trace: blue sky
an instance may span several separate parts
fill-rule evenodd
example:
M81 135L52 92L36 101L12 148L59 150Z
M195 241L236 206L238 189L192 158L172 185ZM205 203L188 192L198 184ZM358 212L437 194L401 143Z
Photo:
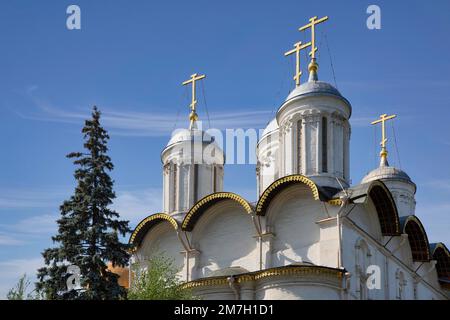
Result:
M450 127L447 122L450 115L450 43L448 39L450 2L444 1L371 1L273 1L87 1L20 1L2 2L0 13L0 147L0 298L16 282L21 273L32 273L41 264L40 251L51 245L50 236L54 233L59 204L71 194L74 186L73 167L65 154L82 149L80 130L94 103L103 111L105 127L111 132L110 152L115 166L113 177L118 198L113 206L134 225L146 215L161 210L161 171L160 152L167 142L173 127L188 126L188 90L180 85L193 72L207 73L204 85L211 125L223 129L227 127L262 128L273 116L292 88L293 61L282 56L296 42L308 38L296 30L312 16L330 16L329 21L318 27L319 79L333 83L352 104L351 175L353 183L358 183L365 174L377 165L378 141L369 122L383 113L398 113L394 126L397 143L389 142L390 162L406 171L418 185L416 213L424 224L431 242L442 241L449 244L450 210ZM256 200L255 169L253 165L228 165L225 170L225 190L239 193L252 201ZM81 7L82 30L69 31L66 27L66 7L75 3ZM372 3L381 7L382 30L368 30L366 9ZM199 116L207 119L204 102L199 104ZM334 65L335 82L330 62Z

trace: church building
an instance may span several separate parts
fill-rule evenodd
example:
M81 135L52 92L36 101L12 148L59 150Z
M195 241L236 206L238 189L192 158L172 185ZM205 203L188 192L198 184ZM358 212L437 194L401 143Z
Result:
M285 56L293 54L296 58L295 88L285 99L259 139L255 152L257 156L256 181L257 202L252 203L235 193L223 190L225 155L218 142L197 127L195 84L205 76L196 74L183 84L192 86L192 100L189 127L174 134L161 154L163 183L163 211L146 216L136 227L129 240L134 247L132 263L143 261L161 253L172 258L186 287L203 299L255 300L274 299L324 299L331 300L380 299L450 299L450 253L444 243L429 243L425 228L415 213L416 185L406 173L388 163L385 123L396 116L384 114L371 124L381 125L382 138L379 167L370 172L358 184L350 185L350 146L352 105L334 86L319 80L315 29L329 17L314 17L300 30L312 34L309 43L298 42ZM300 51L309 49L308 80L301 84Z

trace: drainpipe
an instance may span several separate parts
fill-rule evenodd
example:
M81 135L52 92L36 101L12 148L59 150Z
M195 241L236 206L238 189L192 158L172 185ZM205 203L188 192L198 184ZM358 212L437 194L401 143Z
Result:
M238 300L240 300L240 293L239 286L235 277L235 276L232 275L227 278L227 280L229 285L235 295L235 299Z
M256 216L252 214L252 220L256 229L259 241L259 269L262 270L262 236L261 225L258 216L258 224L257 221Z
M385 299L388 300L389 300L389 295L390 297L389 290L389 257L387 256L385 256Z
M341 296L340 294L341 300L348 300L348 293L350 286L350 279L351 275L349 272L345 272L345 273L342 278L341 287Z
M186 239L186 243L182 238L180 232L177 230L176 232L179 239L182 245L185 250L186 256L185 254L186 260L186 282L190 281L189 280L189 267L190 269L189 260L189 255L192 250L188 241L186 234L185 235Z
M340 197L341 203L342 203L340 208L337 214L336 220L338 231L338 268L343 268L342 255L342 232L341 215L344 210L346 207L350 202L350 195L344 187L337 177L336 176L336 180L340 186L344 194L344 195Z
M337 214L336 220L338 231L338 268L343 268L342 253L342 230L341 215L346 207L350 201L350 197L346 192L346 195L341 197L340 198L342 202L341 206Z

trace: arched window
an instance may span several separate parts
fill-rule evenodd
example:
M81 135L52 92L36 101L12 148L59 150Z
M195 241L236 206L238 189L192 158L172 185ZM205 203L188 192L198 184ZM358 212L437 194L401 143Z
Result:
M328 146L328 130L327 125L328 125L326 117L322 117L322 172L328 172L328 160L327 158L328 154L327 150Z
M298 174L302 174L302 154L303 150L302 141L302 130L303 132L302 125L303 121L301 118L297 123L297 157L298 161L297 168L297 172Z
M178 182L177 175L177 166L174 162L173 167L173 171L172 175L173 183L173 187L172 206L172 210L170 211L176 211L177 209L177 180Z

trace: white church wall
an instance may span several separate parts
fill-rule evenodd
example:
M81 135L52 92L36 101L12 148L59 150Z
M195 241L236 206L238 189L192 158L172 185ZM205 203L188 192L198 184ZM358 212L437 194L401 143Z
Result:
M438 300L444 297L438 293L439 287L435 281L435 275L426 276L422 279L419 277L414 277L414 271L421 265L417 263L412 264L409 244L406 240L400 248L398 248L401 242L401 236L394 236L389 243L386 251L379 248L383 246L376 239L354 228L350 223L343 222L343 250L342 254L344 267L351 274L349 295L351 299L430 299L431 296ZM381 288L370 290L366 284L367 268L370 266L377 266L380 268L381 282ZM381 243L386 243L391 237L383 237ZM395 258L388 253L396 249ZM429 270L431 263L426 263L425 270ZM425 275L420 272L419 275Z
M303 275L293 275L265 277L259 280L246 280L240 283L232 290L227 281L223 281L219 284L208 286L199 286L194 288L193 292L204 300L222 299L231 300L305 300L337 300L341 298L341 289L342 281L338 278L332 278L315 274L305 274Z
M320 243L319 260L321 266L336 267L338 266L338 252L339 248L338 235L338 230L336 222L336 218L322 222L318 223L320 230Z
M257 285L255 296L257 300L336 300L340 299L340 288L337 286L329 283L318 277L315 279L305 279L293 277L282 279L277 277L262 282Z
M343 267L351 274L350 283L350 290L349 294L352 299L384 299L384 291L385 289L384 276L381 280L381 289L369 290L366 284L367 268L370 266L374 265L379 267L382 275L385 269L385 263L384 256L379 253L376 247L364 233L359 232L352 227L343 219L342 232L342 259Z
M415 214L415 208L416 204L414 192L414 186L409 183L405 183L404 181L388 180L384 180L384 182L392 194L398 210L399 217L413 215Z
M210 276L212 272L218 270L233 266L238 266L250 271L256 271L259 267L259 256L257 248L256 232L250 215L238 204L232 200L225 200L209 209L202 215L192 231L192 244L199 252L194 269L193 279Z
M317 220L325 218L324 208L320 202L313 199L311 191L308 187L302 184L296 184L283 190L271 201L266 214L266 222L274 235L271 246L271 267L290 265L291 263L307 262L320 265L320 228L316 223Z
M224 285L216 286L218 285L214 286L208 286L196 288L192 292L197 296L201 297L202 300L233 300L237 299L235 294L228 285Z
M141 245L136 252L137 260L145 262L145 260L149 259L158 254L161 254L165 257L172 258L175 266L180 270L178 274L183 281L185 278L185 256L183 247L175 231L169 222L164 221L159 223L148 232L142 241Z
M346 210L346 213L350 213L346 216L350 219L371 236L375 239L380 240L382 236L380 224L378 214L374 205L370 199L367 204L356 204L353 209Z
M440 299L444 298L437 292L440 290L439 285L437 282L436 273L434 270L428 275L420 272L416 273L415 272L420 265L420 263L411 263L411 259L410 255L404 253L396 256L398 260L391 257L388 258L389 273L388 272L389 294L389 299L405 300L424 299L429 299L433 296L433 299ZM409 243L405 243L399 251L410 251ZM429 263L424 263L423 267L425 272L430 270L431 264ZM401 259L406 256L406 260Z

